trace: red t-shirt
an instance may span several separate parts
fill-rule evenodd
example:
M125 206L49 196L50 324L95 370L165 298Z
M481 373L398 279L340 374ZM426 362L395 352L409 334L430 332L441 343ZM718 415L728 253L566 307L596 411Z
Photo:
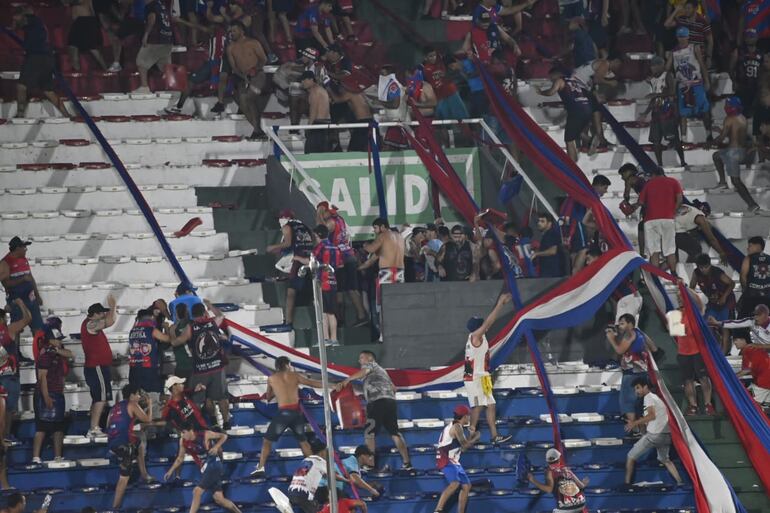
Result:
M338 509L339 513L355 513L356 509L354 505L356 501L352 499L339 499L338 502ZM320 513L330 513L331 510L328 502L323 508Z
M639 201L645 207L644 216L645 221L650 221L660 219L669 219L673 220L676 216L677 196L683 194L683 190L679 181L673 178L664 176L655 176L647 182L639 197Z
M423 63L423 70L424 78L433 88L437 98L439 100L446 98L456 93L457 89L454 83L446 77L446 68L439 58L435 64Z
M770 354L766 351L762 349L752 348L744 348L742 352L742 369L746 369L750 370L754 384L765 389L770 389Z
M112 364L113 356L108 340L103 330L99 331L96 335L89 333L87 329L88 317L82 322L80 332L82 345L85 357L85 362L84 366L90 368L104 366L109 366Z
M685 327L685 335L681 336L675 337L677 344L679 355L688 356L699 354L697 343L693 335L694 331L691 326L687 318L683 316L682 321Z

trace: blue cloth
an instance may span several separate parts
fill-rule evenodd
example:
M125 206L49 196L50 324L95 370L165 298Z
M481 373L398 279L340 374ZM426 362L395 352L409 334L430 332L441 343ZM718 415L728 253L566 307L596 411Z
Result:
M435 113L435 119L447 120L466 119L469 117L466 107L457 91L455 93L437 102Z
M588 31L584 29L579 29L572 32L573 46L573 55L574 67L578 67L589 63L597 58L594 43Z
M726 306L708 305L704 315L707 319L709 316L713 316L717 321L724 321L730 319L730 309Z
M689 92L678 88L677 93L680 115L685 118L694 117L699 117L709 112L710 106L703 84L695 84L690 87ZM688 102L686 96L693 95Z
M6 413L13 413L18 411L18 407L20 394L20 379L18 375L8 375L4 376L0 376L0 386L2 386L6 392Z
M47 30L41 19L33 15L26 15L27 23L24 29L24 37L23 44L26 55L39 54L50 54L50 49L48 41L48 35Z
M360 468L357 459L354 454L342 461L342 464L347 474L356 473L360 473ZM337 490L343 490L345 482L336 479L335 483ZM328 482L326 478L322 478L319 482L319 487L328 487ZM345 475L340 468L339 464L335 463L336 469L338 475Z
M448 483L458 482L462 485L471 485L470 481L464 469L461 465L449 463L442 470L445 478Z
M556 245L559 249L555 255L551 256L538 256L536 260L539 264L540 273L539 277L559 277L563 276L561 248L562 242L558 227L554 226L549 230L543 233L540 243L539 251L544 251Z
M31 315L30 327L33 332L43 328L44 325L39 305L36 300L30 300L28 296L27 298L23 298L24 303ZM12 302L9 306L9 311L11 322L12 323L22 319L23 315L19 306Z
M131 7L130 14L131 12L131 17L137 20L144 20L145 16L145 0L134 0ZM213 12L219 12L218 9Z
M192 318L192 307L196 304L204 304L201 298L195 295L189 294L184 294L186 295L179 296L170 302L168 306L171 316L172 322L177 323L176 312L176 305L180 304L184 304L187 306L188 318Z
M640 373L636 374L623 374L619 395L619 401L621 414L631 413L635 413L636 407L637 397L633 387L633 382L639 377L643 377L645 373Z
M469 88L471 92L484 92L484 87L483 82L478 74L478 71L474 62L469 58L467 58L462 61L463 71L467 77L467 81Z
M224 468L221 459L218 457L207 457L203 470L201 478L196 487L198 487L208 491L222 491L222 481Z

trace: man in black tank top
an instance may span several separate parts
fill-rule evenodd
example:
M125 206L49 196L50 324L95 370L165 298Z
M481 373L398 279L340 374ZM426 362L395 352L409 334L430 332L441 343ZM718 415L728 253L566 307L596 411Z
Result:
M475 281L478 274L478 263L472 243L467 239L467 235L463 227L459 225L455 225L451 230L452 239L441 247L437 257L439 264L439 275L446 281Z
M764 253L765 241L760 235L748 239L748 249L740 270L740 279L743 293L740 302L740 317L748 317L752 315L757 304L764 304L770 306L770 255Z
M313 234L309 227L297 219L293 211L289 209L284 209L279 213L278 218L282 233L282 243L268 246L266 251L279 254L284 257L290 253L294 257L309 258L315 244ZM291 263L288 279L288 286L286 294L286 309L283 323L290 328L292 327L295 302L297 292L302 290L309 281L309 275L303 277L298 274L303 263L295 259Z

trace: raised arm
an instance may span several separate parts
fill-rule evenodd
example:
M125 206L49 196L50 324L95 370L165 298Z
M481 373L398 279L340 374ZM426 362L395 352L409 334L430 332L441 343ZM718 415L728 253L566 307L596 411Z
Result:
M31 321L32 317L30 312L22 299L17 298L13 301L19 308L22 314L22 318L8 325L8 333L11 338L15 339Z

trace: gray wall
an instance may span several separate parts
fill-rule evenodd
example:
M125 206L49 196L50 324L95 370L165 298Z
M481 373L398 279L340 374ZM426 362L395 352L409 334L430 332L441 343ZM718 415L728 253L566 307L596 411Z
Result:
M291 208L294 212L297 218L313 228L315 221L315 205L312 205L308 199L297 187L296 183L289 187L291 180L291 175L277 159L271 155L267 160L266 184L268 204L271 211L275 214L282 209L287 208Z
M484 317L490 312L503 287L503 281L483 281L472 283L463 282L409 283L382 287L382 304L385 323L385 334L382 353L379 360L384 366L400 368L425 368L453 363L462 358L467 337L466 323L471 316L478 315ZM595 360L607 354L603 332L607 319L604 310L581 326L567 330L552 330L548 332L536 332L540 348L546 360L551 353L554 359L561 361L583 359L584 355L591 354ZM561 280L557 279L518 279L517 283L522 300L525 304L554 286ZM495 335L513 317L513 307L509 305L489 332ZM529 362L528 351L522 346L512 354L510 362Z

